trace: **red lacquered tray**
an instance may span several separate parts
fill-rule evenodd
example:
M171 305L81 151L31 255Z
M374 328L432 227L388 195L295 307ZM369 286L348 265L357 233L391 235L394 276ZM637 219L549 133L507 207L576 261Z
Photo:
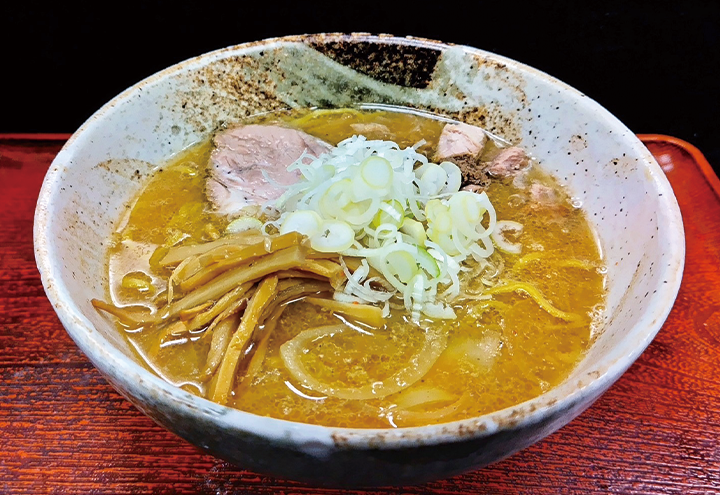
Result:
M68 135L0 135L0 422L0 494L135 494L326 493L357 493L314 488L245 471L202 453L154 424L118 394L103 379L66 334L44 294L34 260L32 234L34 208L44 174ZM503 494L538 493L720 493L720 186L720 182L701 153L691 145L669 136L640 135L663 167L678 197L685 224L687 251L684 278L676 304L657 338L623 377L584 414L548 438L502 462L465 475L420 486L375 490L371 493L420 494L484 493Z

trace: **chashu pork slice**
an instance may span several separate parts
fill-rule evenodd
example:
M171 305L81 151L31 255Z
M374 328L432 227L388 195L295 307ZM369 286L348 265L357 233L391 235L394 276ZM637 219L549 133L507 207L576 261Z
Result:
M440 161L457 159L474 160L478 159L487 141L487 135L481 128L463 123L446 124L443 129L439 138L435 160Z
M440 135L434 160L438 163L446 160L455 163L460 169L462 176L462 184L465 190L470 190L474 192L480 192L488 184L488 178L479 162L483 150L487 141L487 135L481 128L463 123L445 125Z
M289 185L297 182L300 176L299 171L287 171L288 167L305 153L316 157L330 150L330 145L302 131L275 125L247 125L225 130L214 137L215 148L210 157L210 172L206 184L206 194L218 213L231 215L250 205L261 205L282 195L284 189L278 185Z

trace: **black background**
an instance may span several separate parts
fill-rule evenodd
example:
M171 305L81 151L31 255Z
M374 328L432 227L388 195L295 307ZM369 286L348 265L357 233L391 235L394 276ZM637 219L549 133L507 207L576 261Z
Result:
M290 34L355 31L418 36L477 47L521 61L553 75L595 99L635 132L668 134L687 140L701 149L716 168L720 167L720 2L681 1L675 2L536 2L529 4L504 0L494 1L413 3L369 2L238 1L227 3L195 1L191 3L154 0L141 3L52 3L13 0L0 8L0 36L3 98L0 110L0 132L72 132L100 106L127 87L165 67L210 50L254 40Z

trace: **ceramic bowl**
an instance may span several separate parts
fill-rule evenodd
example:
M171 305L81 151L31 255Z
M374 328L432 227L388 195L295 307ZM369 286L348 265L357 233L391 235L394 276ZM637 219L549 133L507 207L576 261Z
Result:
M564 83L526 65L478 49L413 38L384 36L327 34L289 37L245 44L209 53L166 69L129 88L95 113L71 138L53 162L42 187L35 218L35 251L46 293L70 336L113 386L153 420L203 450L248 469L322 485L347 486L418 483L478 468L503 458L543 438L576 417L617 380L653 339L670 311L679 288L684 261L684 236L679 208L663 172L635 135L600 105ZM482 127L528 150L581 201L598 234L608 266L606 309L602 327L593 346L568 379L545 394L521 404L479 417L440 425L399 429L351 429L316 426L262 417L217 405L166 383L136 362L136 357L111 323L92 308L90 299L105 297L108 283L105 267L107 243L124 209L156 165L191 144L206 137L221 122L233 122L261 112L297 107L343 107L361 103L404 105L439 113Z

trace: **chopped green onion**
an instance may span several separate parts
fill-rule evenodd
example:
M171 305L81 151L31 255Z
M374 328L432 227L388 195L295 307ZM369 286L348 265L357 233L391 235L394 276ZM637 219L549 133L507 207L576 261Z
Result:
M397 276L402 283L408 283L418 272L418 264L414 256L410 252L403 250L399 250L391 253L386 256L384 261L387 265L387 269L392 273Z
M284 212L273 224L279 226L280 232L297 231L309 236L311 245L315 250L365 258L369 268L351 273L342 293L336 293L337 297L374 303L385 302L387 310L387 298L370 286L366 278L371 267L380 272L403 299L406 307L416 321L421 313L434 318L455 318L453 310L438 297L438 286L445 286L444 294L455 298L459 293L459 274L462 262L468 255L480 259L492 254L493 244L488 240L496 224L495 211L486 195L459 190L462 179L460 169L452 162L431 163L413 147L402 149L392 141L368 140L362 136L353 136L319 157L303 156L288 168L300 172L303 179L288 188L273 206Z
M398 228L402 225L405 218L405 213L403 205L398 200L393 200L389 202L384 202L380 204L378 213L373 220L371 225L376 228L383 224L391 224Z
M415 220L411 218L405 218L400 229L404 233L410 236L416 244L420 246L424 246L427 236L425 229L422 223Z
M507 240L505 236L505 231L510 231L519 234L523 232L523 225L517 222L504 220L496 222L496 227L490 237L500 251L510 254L520 254L522 250L522 245L519 243L513 243Z
M310 244L313 249L322 252L342 252L349 248L354 243L355 232L347 223L335 220L325 220L320 226L319 230L310 237Z
M319 214L314 211L308 210L301 210L290 213L284 220L280 228L280 234L285 234L291 232L297 232L306 236L311 237L318 232L323 221Z

